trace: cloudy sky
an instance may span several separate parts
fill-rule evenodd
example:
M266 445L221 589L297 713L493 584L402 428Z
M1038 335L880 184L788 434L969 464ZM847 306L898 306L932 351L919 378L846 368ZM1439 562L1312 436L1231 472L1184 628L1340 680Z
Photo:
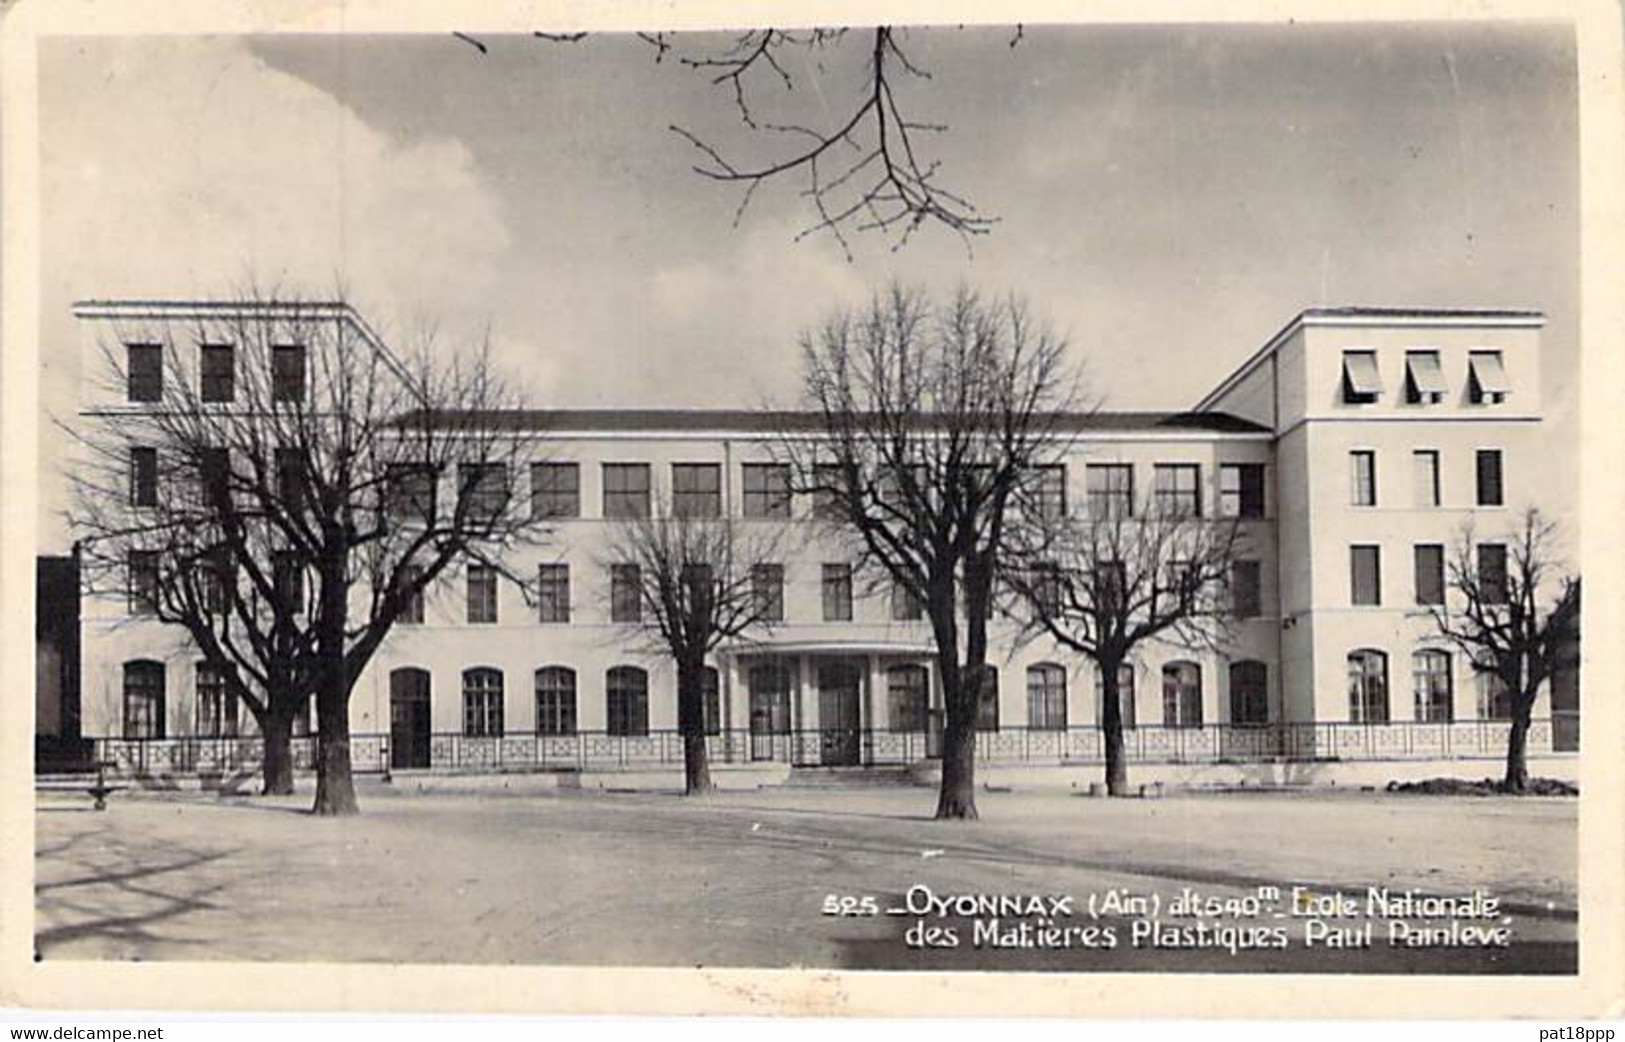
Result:
M544 405L737 407L794 400L796 332L891 277L941 290L959 283L1020 292L1067 333L1109 408L1186 408L1301 308L1326 304L1534 307L1548 312L1544 390L1555 441L1573 444L1577 305L1577 149L1573 39L1566 27L1452 26L1028 27L1015 48L1001 30L911 30L905 43L932 78L899 83L909 115L949 126L928 144L945 184L1000 219L969 251L949 233L929 230L895 253L888 241L857 239L850 259L828 238L793 241L813 216L790 184L760 194L736 226L737 193L692 174L696 153L668 127L681 124L743 159L769 154L741 127L726 91L632 38L601 34L570 45L520 37L482 37L487 53L447 36L79 38L41 42L45 408L72 412L76 377L70 302L84 297L219 297L250 278L325 293L339 282L385 333L433 320L452 339L492 332L502 364ZM762 118L838 119L861 86L841 52L789 67L798 84L789 94L768 77L754 85ZM49 493L41 505L48 546L61 541Z

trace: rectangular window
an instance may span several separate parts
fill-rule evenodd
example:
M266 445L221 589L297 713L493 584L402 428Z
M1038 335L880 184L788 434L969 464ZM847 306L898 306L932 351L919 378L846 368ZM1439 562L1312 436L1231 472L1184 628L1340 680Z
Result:
M509 485L506 465L499 463L461 464L458 468L459 487L463 500L464 516L478 524L491 524L503 515L509 500Z
M234 572L228 555L223 550L210 553L196 565L199 598L204 612L217 615L225 613L230 606L230 594L233 584Z
M1500 351L1470 351L1469 356L1469 400L1472 405L1502 404L1510 393L1510 387Z
M568 623L570 619L570 586L569 567L567 563L552 563L539 565L538 585L539 623Z
M721 516L721 466L716 464L672 464L672 508L674 516L692 518L715 518Z
M924 614L923 604L914 591L894 580L891 591L891 617L893 621L917 621L922 619Z
M1043 561L1034 563L1032 581L1032 606L1041 619L1053 619L1061 614L1063 596L1062 577L1059 565L1052 561Z
M275 454L278 496L285 511L290 514L300 513L304 510L306 483L306 461L304 452L297 448L278 448Z
M1406 370L1405 401L1409 404L1438 404L1443 402L1448 389L1441 369L1439 352L1434 350L1416 350L1406 352Z
M1343 352L1343 372L1342 395L1345 404L1371 404L1376 402L1382 393L1382 385L1375 350L1353 350Z
M1493 449L1476 451L1476 470L1477 506L1504 506L1504 491L1502 451Z
M1037 467L1031 502L1039 517L1051 520L1065 517L1067 512L1067 495L1066 466L1058 464Z
M1220 467L1220 515L1226 518L1259 519L1265 516L1264 464L1227 464Z
M196 733L199 737L216 738L236 737L239 732L238 699L228 694L225 675L218 667L206 662L199 662L195 668L196 715Z
M1415 601L1417 605L1437 605L1445 603L1445 587L1444 546L1436 544L1419 544L1414 547Z
M277 600L292 614L303 614L305 601L304 584L304 569L298 554L291 551L278 551L273 558L273 584Z
M233 346L228 344L202 344L200 348L200 394L202 402L232 402L235 396L235 352Z
M851 565L842 563L827 563L822 566L822 604L824 621L851 621L853 617L853 586Z
M419 464L391 464L387 469L386 484L387 511L390 518L399 521L432 524L435 516L435 475L431 468Z
M1180 517L1201 517L1200 468L1195 464L1156 464L1154 468L1154 495L1158 513L1163 516Z
M1133 466L1128 464L1089 464L1086 470L1086 493L1090 517L1098 519L1125 518L1133 516Z
M1372 545L1356 545L1351 548L1351 603L1357 606L1376 606L1381 604L1380 547Z
M1507 548L1502 544L1483 543L1477 546L1477 556L1479 597L1483 604L1505 604L1508 600Z
M272 346L272 387L273 401L281 403L299 403L304 401L306 396L306 382L307 354L305 345L284 344Z
M157 449L150 447L133 447L130 451L130 496L131 505L137 507L154 507L158 505L158 460Z
M603 464L602 470L603 486L603 516L607 519L641 519L650 517L650 469L648 464L638 463Z
M144 550L131 550L127 558L128 580L128 609L131 614L152 614L157 611L159 583L159 556L156 551Z
M783 622L785 617L784 602L784 566L780 564L764 564L755 564L751 570L752 589L757 619L766 622Z
M133 343L126 345L126 368L127 400L132 403L155 403L163 399L162 345L149 343Z
M1232 563L1230 588L1232 613L1238 618L1246 619L1255 618L1262 614L1261 580L1261 566L1258 560L1237 560Z
M1351 480L1351 505L1362 507L1371 507L1377 505L1376 462L1376 455L1374 451L1366 450L1358 450L1350 452Z
M748 518L788 519L791 515L790 484L790 471L788 466L779 464L747 464L742 466L743 515Z
M203 447L197 450L199 493L201 502L211 508L229 509L231 502L231 461L229 448Z
M580 517L580 471L577 463L533 463L531 467L531 511L533 520L567 519Z
M498 587L496 570L490 566L470 564L467 569L467 621L471 624L494 624L498 622Z
M827 521L838 521L843 519L843 507L844 497L841 492L844 487L842 468L836 464L817 464L814 468L813 514L816 519Z
M399 582L408 592L406 601L397 621L406 624L422 625L425 620L425 591L419 584L423 573L422 567L418 565L404 565L399 572Z
M1413 454L1413 497L1416 507L1438 507L1441 502L1439 453L1435 450L1416 450Z
M611 621L619 623L635 623L640 621L642 613L641 582L641 571L637 564L612 564L611 569Z

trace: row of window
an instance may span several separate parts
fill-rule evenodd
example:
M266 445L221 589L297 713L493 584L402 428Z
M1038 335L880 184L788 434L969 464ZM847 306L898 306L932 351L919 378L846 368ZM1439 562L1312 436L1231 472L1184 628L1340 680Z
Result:
M1443 403L1449 390L1440 362L1440 352L1435 349L1414 349L1406 351L1402 398L1407 405L1437 405ZM1466 392L1468 403L1476 405L1502 404L1511 392L1501 352L1497 350L1474 350L1469 352L1468 381ZM1375 404L1382 396L1384 389L1376 350L1354 349L1343 352L1342 387L1342 402L1353 405Z
M138 660L124 664L123 671L122 735L127 738L165 738L167 717L166 668L162 662ZM199 737L232 738L244 733L247 722L238 698L228 689L223 672L208 662L197 662L194 668L194 714L193 734ZM302 704L293 721L292 734L298 738L312 733L312 699Z
M1388 656L1384 651L1360 648L1347 656L1349 720L1359 723L1386 723L1390 721ZM1437 649L1421 649L1413 652L1411 660L1414 702L1413 719L1422 722L1452 722L1454 718L1454 693L1452 657L1449 652ZM1499 676L1492 672L1475 668L1478 691L1478 714L1480 719L1509 720L1513 712L1511 692Z
M1505 502L1503 455L1500 449L1479 449L1475 456L1475 502L1477 506L1503 506ZM1437 507L1441 505L1440 453L1432 448L1412 452L1413 505L1417 507ZM1359 449L1350 451L1351 504L1358 507L1374 507L1378 505L1377 453L1373 450Z
M1475 548L1476 576L1456 578L1471 582L1476 596L1481 603L1491 605L1507 603L1509 591L1507 545L1500 543L1478 543ZM1447 589L1445 547L1441 544L1417 544L1413 546L1414 603L1418 605L1444 605ZM1373 544L1357 544L1350 547L1350 601L1355 606L1380 606L1383 602L1381 546Z
M199 399L209 403L230 403L237 399L238 365L235 346L228 343L201 343L198 348ZM131 343L126 345L126 397L130 403L156 403L163 401L165 376L162 345L157 343ZM272 402L299 403L305 400L307 379L307 347L299 344L277 344L270 349L270 387Z

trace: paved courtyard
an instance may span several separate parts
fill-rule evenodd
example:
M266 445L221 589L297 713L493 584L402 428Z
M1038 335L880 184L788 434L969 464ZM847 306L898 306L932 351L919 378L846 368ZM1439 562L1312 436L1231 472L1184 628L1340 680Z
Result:
M980 823L935 823L932 790L765 790L692 801L669 795L555 792L423 792L368 781L361 787L361 818L320 820L304 813L311 797L220 799L208 794L120 795L103 814L63 797L41 797L37 819L37 951L42 959L215 959L869 968L1353 972L1573 972L1576 955L1576 800L1404 797L1372 793L1247 793L1110 801L1062 793L982 793ZM1243 909L1207 921L1214 927L1287 930L1288 949L1227 951L1229 941L1180 947L1129 944L1134 913L1105 907L1100 920L1083 913L1090 897L1158 897L1164 921L1181 892L1235 899L1294 884L1364 899L1371 885L1457 895L1480 888L1502 903L1493 925L1510 928L1510 947L1391 947L1380 923L1371 948L1304 947L1302 918ZM1075 916L1029 919L1032 926L1078 927L1070 946L972 944L973 919L925 911L922 886L939 897L970 893L1070 896ZM879 910L913 907L907 915L824 915L830 897L858 912L868 896ZM910 946L920 926L954 931L956 947ZM1082 947L1083 928L1115 930L1117 948Z

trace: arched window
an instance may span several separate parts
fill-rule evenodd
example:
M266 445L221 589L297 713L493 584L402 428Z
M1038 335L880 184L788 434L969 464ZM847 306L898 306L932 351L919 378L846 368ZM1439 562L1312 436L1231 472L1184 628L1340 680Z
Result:
M236 737L239 729L239 710L237 697L227 690L226 675L220 668L208 662L197 662L195 668L195 694L196 736L213 738Z
M1389 719L1387 668L1387 655L1381 651L1370 649L1361 649L1350 653L1347 658L1350 721L1360 723L1386 723Z
M1136 726L1136 707L1135 670L1133 664L1125 662L1120 665L1117 671L1118 695L1121 725L1125 728L1132 728ZM1103 723L1105 719L1104 706L1104 688L1101 671L1097 668L1095 672L1096 720Z
M747 675L750 694L750 729L753 734L788 734L791 729L789 696L790 680L789 670L777 662L753 666Z
M1067 726L1066 673L1061 666L1049 663L1042 663L1028 667L1027 673L1028 713L1029 727L1033 729L1054 730L1064 730Z
M894 732L916 732L925 730L928 683L928 675L924 666L911 664L891 666L886 673L889 731Z
M1229 664L1230 723L1238 726L1267 724L1269 720L1267 677L1267 667L1262 661L1244 660Z
M1453 689L1452 684L1451 656L1445 651L1434 649L1423 649L1415 652L1412 658L1415 704L1415 720L1423 722L1450 722L1452 718Z
M703 670L702 687L703 730L706 735L721 734L720 676L716 668L708 666Z
M576 699L576 675L574 670L560 666L547 666L535 671L536 729L538 734L551 735L570 735L575 733L577 724Z
M1202 679L1200 666L1193 662L1183 661L1164 664L1162 671L1164 722L1166 726L1197 728L1203 725Z
M495 737L504 734L504 687L502 671L493 668L480 667L465 670L463 674L464 718L464 735L471 737Z
M1510 720L1512 716L1512 702L1511 691L1504 681L1494 670L1493 663L1486 661L1475 663L1479 718L1489 720Z
M1000 673L996 666L989 664L983 664L977 695L977 730L995 732L999 730L1000 712Z
M617 666L609 669L606 674L607 720L609 733L613 735L639 736L648 734L648 683L646 670L631 666Z
M165 668L162 663L149 660L138 660L125 663L123 667L123 734L126 739L165 738Z

